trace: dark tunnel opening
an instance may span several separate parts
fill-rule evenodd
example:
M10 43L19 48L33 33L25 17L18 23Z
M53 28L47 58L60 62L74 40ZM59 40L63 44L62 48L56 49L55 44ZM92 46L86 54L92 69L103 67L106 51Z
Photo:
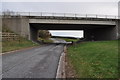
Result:
M37 38L38 30L77 30L75 31L79 30L83 30L84 32L84 40L88 41L92 41L92 40L96 41L107 40L115 40L116 38L116 29L115 25L99 25L93 24L95 25L91 24L55 24L41 23L32 23L28 24L30 25L30 39L34 41L37 41Z

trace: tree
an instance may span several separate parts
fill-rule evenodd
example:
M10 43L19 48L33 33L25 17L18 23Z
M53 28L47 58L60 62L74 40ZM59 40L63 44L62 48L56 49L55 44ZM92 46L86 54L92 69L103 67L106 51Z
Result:
M51 33L47 30L39 30L38 34L40 38L47 39L51 37Z

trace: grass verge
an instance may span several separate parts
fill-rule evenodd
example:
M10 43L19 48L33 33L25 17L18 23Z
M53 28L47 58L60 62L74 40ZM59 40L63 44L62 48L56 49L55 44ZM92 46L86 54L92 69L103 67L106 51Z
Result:
M75 46L72 46L68 48L68 56L67 56L69 60L73 66L77 75L75 75L79 78L118 78L118 41L102 41L98 42L84 42Z
M59 38L65 40L66 42L70 42L74 41L75 42L79 40L80 39L75 39L63 38Z
M45 43L53 43L53 41L49 39L38 38L40 39L37 40L42 41Z
M29 47L38 46L38 44L34 43L33 42L28 40L23 39L19 41L3 41L2 44L2 54L3 52L7 52L11 51L25 48Z

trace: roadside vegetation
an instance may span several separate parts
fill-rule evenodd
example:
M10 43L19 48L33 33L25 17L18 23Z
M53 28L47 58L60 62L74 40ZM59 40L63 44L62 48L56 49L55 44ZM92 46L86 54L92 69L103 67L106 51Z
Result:
M53 40L41 38L38 39L38 40L44 43L52 43L53 41Z
M39 41L45 43L52 43L53 41L49 39L51 37L51 33L47 30L39 30L38 35L39 35L38 38Z
M118 78L118 42L117 40L115 41L106 41L90 42L84 42L80 44L78 44L74 46L69 47L68 49L68 53L67 55L68 59L72 65L76 73L76 77L79 78Z
M73 42L71 41L75 42L79 40L80 39L76 39L64 38L59 38L65 40L67 42Z
M31 47L38 46L39 44L33 42L22 37L18 35L19 37L19 39L17 40L3 40L2 43L2 53L5 52L7 52L17 50L26 48ZM54 41L48 39L52 36L51 35L48 30L41 30L40 29L39 34L38 40L44 43L51 43ZM11 30L6 27L3 27L2 32L7 33L14 33L15 35L15 33L11 31Z
M23 49L29 47L39 46L37 45L39 44L34 43L31 41L24 39L22 39L18 41L3 41L2 44L2 52L6 52L16 50Z
M21 38L18 34L19 38L15 40L8 40L3 38L5 37L1 38L3 39L1 43L2 43L2 53L16 50L21 49L23 49L29 47L38 46L38 44L37 43L33 43L33 42L22 37ZM15 35L15 33L11 31L11 30L6 27L3 27L2 30L3 33L14 33ZM16 33L16 35L17 35L17 34ZM10 37L9 36L9 38L10 38Z

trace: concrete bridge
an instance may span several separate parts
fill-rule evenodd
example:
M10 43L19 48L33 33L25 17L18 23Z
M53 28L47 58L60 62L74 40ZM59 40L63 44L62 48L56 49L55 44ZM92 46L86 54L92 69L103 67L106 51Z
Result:
M3 16L2 23L3 21L3 27L7 27L9 28L16 33L19 34L24 37L29 39L30 40L36 41L37 39L38 30L83 30L84 32L84 38L87 40L91 40L93 39L97 41L100 40L115 40L119 38L120 38L119 33L120 35L119 30L120 30L119 27L120 26L119 23L120 23L118 17L114 16L109 16L91 15L86 15L82 16L79 14L62 14L62 17L61 14L53 13L52 13L48 15L43 14L45 13L40 13L36 15L34 15L31 13L27 13L27 15L20 13L19 13L20 15L19 16L17 12L17 15L13 14L15 15L7 16Z

